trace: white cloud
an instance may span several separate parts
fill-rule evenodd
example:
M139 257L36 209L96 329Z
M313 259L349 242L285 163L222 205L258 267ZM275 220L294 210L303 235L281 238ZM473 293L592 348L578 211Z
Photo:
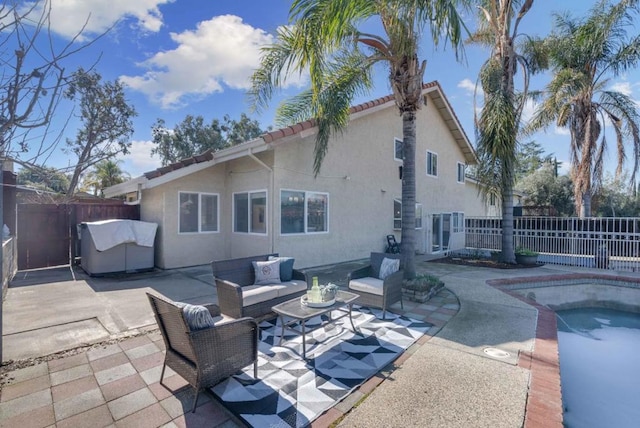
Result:
M570 135L570 133L569 129L562 127L555 126L554 130L554 134L559 135L566 136Z
M476 87L475 83L470 80L471 79L465 78L457 84L457 87L463 89L467 92L467 94L473 95ZM478 93L482 95L482 89L478 87Z
M264 45L273 43L274 37L263 30L243 23L242 18L232 15L222 15L199 23L196 29L177 33L171 33L171 38L178 45L175 49L157 53L139 65L148 69L145 74L137 76L121 76L120 80L128 86L145 94L154 102L159 104L164 108L172 108L184 105L189 97L201 98L210 94L224 91L223 84L234 89L248 89L250 85L250 76L259 65L260 49ZM301 80L289 79L289 85L300 85Z
M131 152L127 155L120 155L119 159L124 161L123 170L130 174L132 178L138 177L144 173L160 167L161 163L159 158L151 156L151 151L154 145L151 141L132 141L132 145L129 151Z
M558 175L560 176L565 175L569 175L571 170L571 165L569 161L561 160L556 160L559 164L558 169Z
M134 18L138 27L145 31L158 32L163 24L162 15L158 8L159 5L172 2L175 0L50 0L51 8L51 27L54 32L66 38L74 37L82 28L85 23L87 24L79 41L86 40L88 35L94 35L103 33L123 18ZM41 1L37 3L32 13L36 16L41 16L43 9L47 4ZM24 11L33 6L34 2L24 3Z
M523 108L522 115L521 119L523 123L528 123L533 117L537 108L538 108L539 104L530 99L528 99L525 104Z
M633 91L631 83L627 81L623 81L621 82L617 82L612 85L610 89L614 91L616 91L628 96L631 96Z

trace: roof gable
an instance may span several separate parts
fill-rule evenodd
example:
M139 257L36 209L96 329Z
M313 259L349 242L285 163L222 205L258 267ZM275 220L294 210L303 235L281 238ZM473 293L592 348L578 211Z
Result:
M286 143L292 137L307 131L313 132L316 127L316 122L313 118L296 124L268 132L256 139L241 144L217 151L209 150L201 154L190 157L146 173L141 177L132 180L128 182L105 189L105 195L114 196L137 190L139 183L148 188L193 173L211 165L223 162L228 160L271 149L273 145ZM467 164L477 164L477 158L474 150L456 115L437 81L423 84L423 97L429 97L444 120L456 143L464 155ZM395 107L395 98L392 94L350 107L350 115L352 119L364 115L370 114L381 109ZM151 180L155 181L153 185L146 184Z

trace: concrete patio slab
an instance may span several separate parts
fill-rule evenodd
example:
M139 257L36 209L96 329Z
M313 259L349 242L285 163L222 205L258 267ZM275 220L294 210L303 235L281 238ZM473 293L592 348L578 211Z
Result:
M511 365L478 357L459 350L428 343L420 348L396 370L362 402L350 412L338 426L343 427L442 427L511 428L523 425L528 377L528 371Z
M155 321L146 296L147 292L161 294L173 300L191 303L213 303L217 301L216 290L210 268L203 266L178 270L109 275L101 277L91 277L78 268L70 269L69 267L20 272L12 282L7 292L3 309L3 361L37 357L130 334L136 334L148 328L155 328Z

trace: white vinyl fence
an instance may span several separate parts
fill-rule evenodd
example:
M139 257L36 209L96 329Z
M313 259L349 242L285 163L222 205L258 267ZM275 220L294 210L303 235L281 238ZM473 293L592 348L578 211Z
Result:
M540 253L538 260L543 263L609 269L635 271L640 269L640 218L582 218L546 217L514 217L514 246L527 248ZM501 218L466 218L466 245L467 249L501 251Z

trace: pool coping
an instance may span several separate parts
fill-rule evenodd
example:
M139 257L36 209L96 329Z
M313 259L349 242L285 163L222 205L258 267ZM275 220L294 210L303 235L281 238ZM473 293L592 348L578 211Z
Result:
M518 361L518 365L530 371L530 381L525 412L524 428L543 427L563 427L563 411L558 348L557 323L555 312L551 309L521 295L518 291L526 285L530 288L543 286L557 286L573 284L586 281L594 283L640 288L640 278L629 277L620 275L571 273L496 279L486 281L487 284L535 308L538 312L533 352L521 352Z
M559 280L568 279L575 276L574 274L556 275L487 280L487 284L517 299L534 307L538 312L533 352L522 351L518 359L518 366L530 371L529 389L526 402L524 428L545 427L563 427L563 413L557 335L557 323L554 311L527 298L507 287L514 284L535 283L539 281Z

